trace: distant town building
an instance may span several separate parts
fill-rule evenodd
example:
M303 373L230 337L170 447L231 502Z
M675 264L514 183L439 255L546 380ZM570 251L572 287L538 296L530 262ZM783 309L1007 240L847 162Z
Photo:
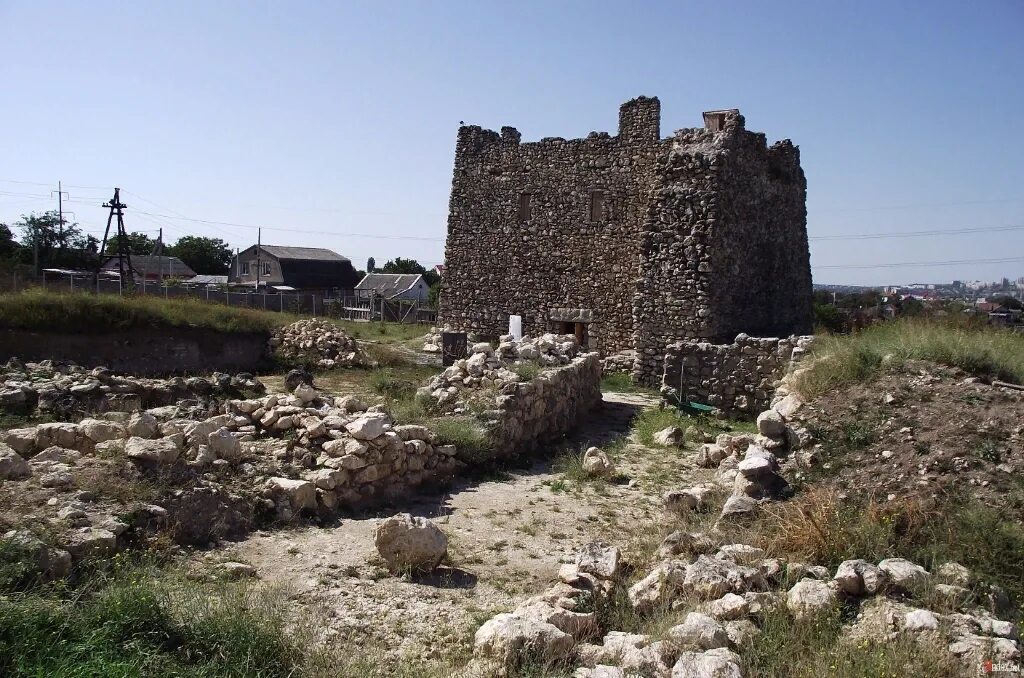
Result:
M139 255L131 255L130 260L135 282L148 281L157 281L168 278L192 278L197 274L177 257L169 256ZM106 258L100 270L110 273L116 273L120 271L119 256L111 256ZM129 256L125 258L123 267L127 268Z

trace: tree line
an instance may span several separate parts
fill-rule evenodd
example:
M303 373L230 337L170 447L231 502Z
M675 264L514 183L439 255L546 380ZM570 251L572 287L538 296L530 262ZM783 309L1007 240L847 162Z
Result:
M36 266L40 269L54 268L93 270L101 263L100 242L94 235L84 233L78 223L61 218L56 210L39 214L24 215L11 226L0 222L0 259L10 265ZM149 255L160 254L177 257L198 274L227 275L232 259L232 250L222 239L188 235L167 246L141 232L129 232L127 236L126 248L131 255ZM109 237L103 256L117 255L118 247L116 232Z

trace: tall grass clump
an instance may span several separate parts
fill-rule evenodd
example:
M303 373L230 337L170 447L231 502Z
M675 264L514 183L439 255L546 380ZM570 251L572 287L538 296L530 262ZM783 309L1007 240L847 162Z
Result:
M98 334L130 329L184 327L197 327L223 332L264 332L293 321L297 318L288 314L227 306L196 299L162 299L150 296L121 296L81 293L58 293L37 288L0 296L0 327L19 330Z
M436 434L438 445L455 445L457 452L457 458L467 463L476 464L493 460L495 451L494 443L483 429L474 419L467 417L446 416L433 419L424 423Z
M924 319L902 319L872 326L854 334L845 336L826 335L818 338L813 349L816 360L795 378L795 387L806 397L812 397L833 389L869 380L885 366L897 367L908 360L924 360L962 369L972 375L1024 384L1024 336L1006 329L958 324L953 322Z
M163 675L283 677L297 675L304 661L303 645L286 631L286 605L261 589L232 584L202 585L149 567L121 565L108 575L96 575L79 589L42 589L0 597L0 676L112 676Z
M603 375L601 382L601 392L636 393L648 394L654 396L658 396L658 390L654 388L635 383L629 374L621 372L610 372Z
M943 563L953 561L961 563L971 570L980 591L993 584L1005 589L1019 613L1024 611L1024 581L1019 574L1024 571L1024 525L1002 511L965 496L945 495L934 499L914 497L882 502L869 498L861 500L843 499L833 490L816 488L770 510L757 526L756 537L764 548L777 554L801 559L834 569L844 560L860 558L876 563L884 558L904 557L932 571Z

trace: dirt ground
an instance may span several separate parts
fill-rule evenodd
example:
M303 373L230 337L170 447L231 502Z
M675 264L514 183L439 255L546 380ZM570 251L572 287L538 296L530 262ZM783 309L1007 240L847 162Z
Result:
M568 442L572 450L594 445L614 447L619 476L613 483L570 480L571 474L560 470L560 460L546 460L487 479L463 480L443 494L417 496L395 508L344 518L329 527L304 526L289 530L255 533L247 540L196 556L205 562L241 561L254 566L262 583L287 586L294 599L327 619L330 637L384 648L399 657L433 658L464 642L484 619L549 586L559 568L581 545L601 538L623 546L633 539L646 539L662 513L661 496L668 487L686 487L707 479L708 471L691 466L692 451L647 448L634 441L610 445L630 433L630 422L641 409L658 405L656 399L647 395L606 393L603 404ZM435 519L449 537L449 560L430 578L404 579L388 575L374 548L373 531L378 520L400 511Z
M874 381L825 394L800 413L817 440L823 443L825 465L819 479L851 493L872 494L882 500L913 494L928 495L949 491L967 491L986 502L1018 512L1018 519L1024 516L1024 391L997 387L970 378L962 370L913 361L897 372L881 375Z

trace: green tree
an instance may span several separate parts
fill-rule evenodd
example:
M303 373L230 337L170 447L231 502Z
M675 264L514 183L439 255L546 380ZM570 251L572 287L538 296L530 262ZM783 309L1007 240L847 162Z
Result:
M385 273L406 274L422 274L428 285L433 286L439 281L439 275L431 269L429 271L416 260L398 257L390 260L381 268L381 272Z
M127 234L127 244L128 250L131 255L152 255L156 246L156 241L145 234L140 232L131 232ZM108 256L116 255L118 252L118 245L116 233L108 239L104 253Z
M213 275L223 275L228 273L233 254L227 243L220 239L195 236L183 236L173 245L167 248L167 253L180 259L198 274Z
M370 273L374 272L376 266L374 257L369 257L367 261L366 270Z
M97 263L99 243L95 237L83 233L77 223L70 223L65 219L62 224L57 211L50 211L40 215L33 213L23 217L15 225L21 232L21 258L26 263L31 263L36 255L40 269L50 267L73 268L90 268Z
M0 258L7 259L18 257L21 247L15 239L12 230L8 225L0 223Z

